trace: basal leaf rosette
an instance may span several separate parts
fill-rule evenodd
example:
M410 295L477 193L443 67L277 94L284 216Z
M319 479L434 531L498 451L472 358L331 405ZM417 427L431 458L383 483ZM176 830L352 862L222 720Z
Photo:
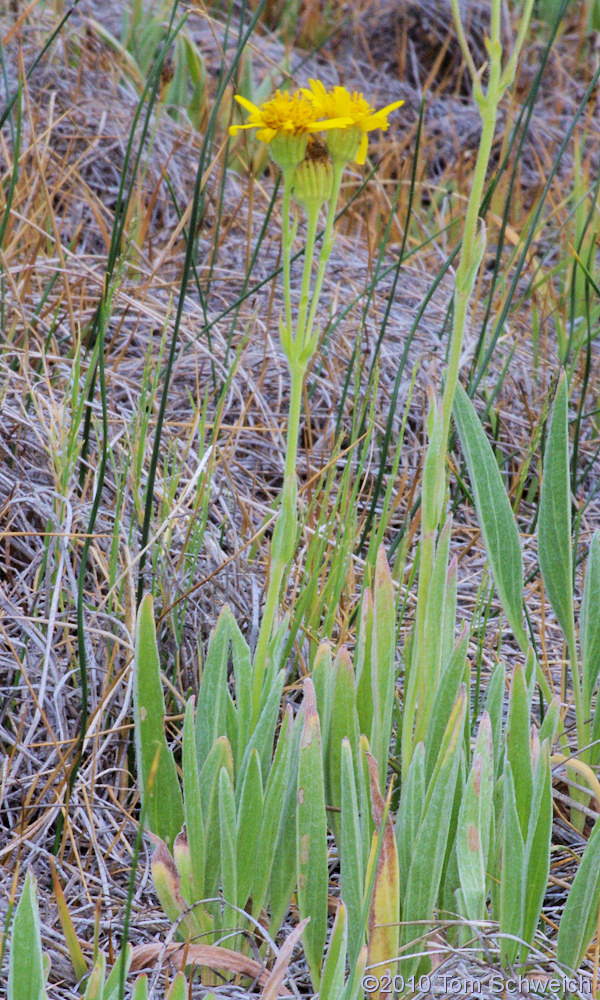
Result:
M323 115L316 109L313 101L305 92L298 91L292 95L278 90L271 98L259 106L238 94L234 98L250 115L248 123L230 126L229 133L234 137L240 130L257 129L257 138L268 144L272 159L283 170L296 167L305 157L309 136L313 133L331 129L343 128L350 124L350 119L346 116L337 116L332 119L323 119Z
M403 105L404 101L396 101L379 110L374 109L359 91L351 92L341 85L327 90L321 81L310 79L310 90L301 91L312 104L317 118L331 122L343 119L347 123L340 126L328 125L327 148L333 160L338 160L346 164L353 160L360 165L365 163L368 145L368 133L376 129L386 130L389 126L388 115Z

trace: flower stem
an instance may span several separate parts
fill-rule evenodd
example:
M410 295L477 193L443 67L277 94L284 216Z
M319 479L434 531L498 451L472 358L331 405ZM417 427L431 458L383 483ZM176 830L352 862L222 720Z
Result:
M311 209L307 211L307 228L305 253L299 309L296 332L294 343L297 359L300 355L306 343L307 316L310 293L310 283L319 212L319 208L311 205Z
M335 160L333 166L332 192L329 202L327 218L319 260L312 301L307 323L306 342L311 338L315 318L323 283L326 266L332 251L334 242L333 237L333 229L342 177L345 166L343 161Z
M293 239L293 227L290 222L291 210L291 199L293 186L294 168L288 168L283 171L282 225L282 241L283 263L285 323L291 334L292 324L291 291L291 251Z

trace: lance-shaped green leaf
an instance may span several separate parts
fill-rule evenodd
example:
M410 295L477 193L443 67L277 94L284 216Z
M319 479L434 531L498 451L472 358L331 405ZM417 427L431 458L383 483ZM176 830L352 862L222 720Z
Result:
M443 628L440 649L440 667L447 663L451 655L455 642L457 595L457 557L453 555L447 572L443 604Z
M496 778L502 773L504 764L504 756L502 746L502 725L504 709L505 685L505 667L503 662L498 662L493 669L488 685L485 703L485 710L490 718L493 748L493 753L495 765L494 769Z
M325 770L327 802L334 811L331 815L331 822L338 844L340 835L339 811L341 807L341 767L342 739L347 738L350 742L356 767L359 759L359 731L356 707L356 690L351 660L346 648L342 647L338 653L333 667L334 675L329 740L325 755Z
M543 477L539 510L538 544L540 566L547 595L566 638L570 655L575 649L575 631L573 611L573 594L571 520L571 507L569 473L568 416L567 407L567 385L564 373L562 373L558 384L543 463Z
M260 829L252 856L254 858L252 891L253 907L260 911L265 901L275 857L277 840L286 812L286 803L291 771L293 743L292 730L292 712L289 706L285 712L265 793ZM239 840L239 851L251 851L251 845L247 842ZM292 834L292 846L295 839Z
M257 724L248 741L238 773L238 789L245 778L246 771L252 751L256 749L258 753L261 765L261 773L265 776L269 774L271 763L275 733L280 710L284 679L284 673L282 669L274 679L268 694L265 699Z
M406 886L414 850L414 845L421 821L425 800L426 789L425 774L425 752L423 743L419 743L415 748L409 769L407 779L403 785L399 808L396 819L395 833L398 850L399 862L400 886Z
M524 907L523 895L524 891L523 867L524 855L524 843L517 806L515 788L510 761L505 762L503 789L504 795L502 817L500 896L500 933L507 936L502 938L500 947L503 962L514 963L520 941L515 939L521 937Z
M571 887L559 926L557 949L557 960L560 965L576 972L580 969L581 964L597 927L600 904L600 818L595 824L586 846Z
M291 735L290 761L287 787L275 850L272 858L269 890L271 918L269 931L272 936L277 934L290 903L292 895L296 887L296 832L298 765L304 712L303 709L294 720Z
M347 922L345 906L340 901L338 905L326 958L323 967L319 996L320 1000L338 1000L342 994L345 978L347 943Z
M329 740L329 729L331 720L334 678L331 649L329 642L323 640L320 644L316 654L311 675L314 685L321 728L322 747L326 750Z
M388 791L387 801L383 799L380 789L377 763L372 755L367 754L369 773L371 801L375 828L366 876L366 886L371 884L373 868L376 863L369 916L368 937L368 964L377 968L380 976L385 970L393 976L394 964L397 959L399 941L400 895L398 856L392 821L389 811L392 787ZM384 986L374 991L372 995L377 1000L385 996Z
M193 902L191 859L186 827L184 826L176 838L173 848L173 855L176 867L181 880L181 894L187 903Z
M184 821L183 800L175 763L164 734L165 707L160 677L160 668L151 595L146 595L139 607L136 630L133 695L136 760L146 823L150 830L171 846ZM154 779L150 786L151 771Z
M467 667L466 660L469 638L468 627L465 627L451 657L443 672L433 699L433 707L429 720L425 742L426 753L425 768L425 777L427 783L433 772L440 750L448 722L453 712L459 693L461 685L465 680L465 675Z
M560 715L561 705L559 697L555 696L548 707L542 723L539 730L539 739L541 744L547 739L549 747L552 748L560 723Z
M366 588L363 594L355 660L356 668L357 696L357 706L360 732L367 736L371 733L373 725L373 617L373 600L370 590Z
M552 785L549 746L546 741L540 749L537 734L534 738L534 755L537 759L535 764L532 801L524 853L524 909L521 936L528 945L532 943L539 920L547 887L550 868L550 857L552 830ZM525 962L529 949L521 946L520 959Z
M223 899L234 907L238 905L237 854L237 821L235 803L232 782L227 768L223 767L219 775L219 821L220 843L220 861ZM239 917L235 910L225 907L224 920L227 927L237 926Z
M532 800L533 780L530 747L530 701L522 666L516 663L513 673L509 701L506 740L506 754L511 766L511 780L513 784L517 810L522 838L526 839Z
M148 980L146 974L137 977L132 996L132 1000L148 1000ZM109 1000L113 1000L112 996L107 999ZM114 1000L116 1000L115 996Z
M231 657L235 682L235 689L236 711L235 718L237 739L235 745L230 732L230 739L234 753L234 767L237 774L248 742L250 732L252 712L252 669L250 649L229 608L229 637L231 645Z
M69 951L70 960L77 980L82 980L88 975L88 968L70 913L56 870L53 859L49 858L50 862L53 890L63 935Z
M237 840L238 896L240 905L244 907L252 890L255 872L255 852L264 845L259 844L259 834L263 817L263 793L260 763L258 753L255 748L251 754L244 781L239 805L237 823Z
M328 871L327 866L327 829L320 729L314 690L311 679L304 680L304 718L300 748L297 793L296 846L298 889L298 906L301 920L310 915L311 919L304 933L305 952L313 984L318 991L327 926Z
M206 896L211 897L216 895L219 883L220 871L219 793L219 776L222 768L225 767L233 781L233 761L231 749L227 738L223 736L217 740L208 755L200 772L200 790L204 823L205 845L205 870L204 883Z
M459 813L456 839L457 861L465 915L469 920L476 921L485 918L487 890L486 885L486 876L489 846L493 785L493 750L490 717L484 712L480 725L471 768L464 791Z
M522 650L527 650L529 643L522 624L522 599L523 577L522 556L517 527L494 454L471 401L459 383L454 400L454 414L471 481L479 522L497 590L505 613L515 636Z
M12 928L8 978L8 1000L46 1000L47 996L45 986L43 957L37 896L37 883L32 871L28 870L23 889L15 914Z
M88 979L84 996L84 1000L104 1000L105 990L106 958L104 953L100 952L97 958L93 969Z
M155 847L151 862L152 877L158 898L165 913L171 922L178 924L178 936L182 938L193 937L200 932L199 921L193 912L188 913L183 920L179 920L181 916L187 909L187 903L181 892L181 877L174 861L165 843L157 837L153 836Z
M190 855L190 873L192 902L198 901L204 897L205 850L205 835L196 748L196 741L194 723L194 706L193 697L187 701L183 731L183 759L182 764L184 799L184 812Z
M342 1000L362 1000L364 993L362 986L362 982L368 958L368 950L366 944L360 951L355 968L351 968L349 977L342 995Z
M104 989L105 996L105 1000L119 1000L119 996L121 991L121 981L126 979L131 965L133 954L132 945L128 942L126 948L120 952L106 981ZM137 983L133 995L132 1000L147 1000L147 980L146 982L146 991L137 988ZM122 966L125 965L125 971L123 976ZM147 977L139 977L144 980Z
M196 714L196 743L199 769L202 768L211 749L218 738L226 734L226 722L227 704L229 696L227 677L230 639L233 615L226 604L220 614L216 625L212 632L202 675Z
M597 683L600 669L600 533L595 531L590 545L587 562L580 620L580 629L583 684L583 693L585 712L589 715L592 696Z
M188 996L188 989L186 979L183 973L179 972L176 976L167 995L166 1000L187 1000Z
M395 614L394 587L383 544L377 554L374 586L372 674L373 694L373 720L371 740L371 746L374 757L378 761L380 788L384 789L385 785L390 744L396 674L395 661Z
M448 516L440 533L436 548L431 578L429 584L427 603L425 614L424 647L424 660L428 665L433 686L437 685L443 665L442 656L444 641L445 603L452 518Z
M445 489L445 461L440 460L441 453L445 451L443 410L441 401L436 401L433 390L428 387L429 409L427 424L429 442L426 453L423 474L422 499L422 527L424 533L433 534L437 531L441 518Z
M457 777L462 751L462 742L466 709L466 689L463 685L447 725L437 762L428 788L419 830L415 839L413 855L404 900L403 912L402 945L408 944L426 932L426 928L413 922L432 920L439 889L443 866L448 846L448 838Z
M342 742L341 769L341 830L339 846L340 866L340 883L341 897L345 905L348 916L348 957L351 969L363 944L364 934L360 926L363 908L365 884L361 827L356 790L355 775L352 749L349 740L345 738Z

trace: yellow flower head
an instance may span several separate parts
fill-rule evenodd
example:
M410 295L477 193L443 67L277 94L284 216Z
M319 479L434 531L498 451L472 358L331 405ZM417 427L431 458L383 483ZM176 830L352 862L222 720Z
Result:
M251 116L246 124L230 126L229 132L233 137L240 130L257 128L257 139L270 144L275 141L275 146L271 150L273 157L280 166L285 167L300 162L304 157L309 134L323 130L344 127L350 123L348 116L336 116L331 120L317 120L325 116L317 114L312 98L299 90L294 95L277 90L274 96L259 107L240 95L235 94L235 99Z
M339 154L343 159L353 145L358 148L347 156L347 162L353 158L357 164L365 164L368 142L368 132L377 129L387 130L389 124L387 118L390 113L403 105L404 101L394 102L378 111L371 106L361 93L355 91L351 94L345 87L337 86L327 91L321 81L310 79L311 90L303 90L304 95L311 100L316 117L331 120L346 119L347 125L337 127L348 133L346 137L333 133L329 138L328 145L331 153L334 158L339 151L335 148L340 145ZM350 145L343 140L350 140Z

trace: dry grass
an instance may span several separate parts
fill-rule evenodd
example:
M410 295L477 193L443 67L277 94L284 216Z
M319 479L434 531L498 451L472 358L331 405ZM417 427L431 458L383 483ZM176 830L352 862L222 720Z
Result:
M162 112L155 114L132 195L105 341L109 464L85 571L85 628L89 678L89 719L78 775L69 789L82 713L75 612L82 551L95 489L102 415L97 393L92 408L92 447L82 464L81 447L84 389L92 352L86 338L101 295L125 152L138 97L115 56L89 24L91 14L117 32L119 5L83 3L48 57L25 85L18 175L1 254L0 441L0 745L3 749L0 809L0 913L3 917L28 864L40 881L44 947L52 956L51 997L78 996L51 889L49 859L53 855L79 938L91 947L96 927L103 947L119 947L135 835L138 798L131 770L131 654L143 495L161 389L160 374L172 332L185 243L166 178L187 223L202 136ZM277 338L279 239L276 208L252 275L252 293L236 308L275 180L268 171L254 178L224 170L224 118L205 175L206 207L197 232L197 269L205 302L191 285L185 305L154 494L154 517L149 554L174 717L197 680L198 654L223 603L228 601L252 643L256 633L268 548L263 530L280 487L288 382ZM388 538L402 528L413 538L424 444L423 405L426 384L439 384L447 338L446 314L452 286L450 273L442 280L416 329L398 399L391 403L398 358L433 277L455 245L478 137L477 111L465 97L465 79L446 3L382 3L354 0L317 56L287 46L292 76L302 84L313 74L376 94L380 103L405 98L402 116L371 148L378 173L344 216L328 278L329 312L321 317L328 350L310 375L310 421L303 430L300 475L306 505L314 493L315 477L330 463L347 369L358 341L360 361L341 413L348 446L354 417L361 407L394 273L379 280L365 315L362 310L396 189L399 196L385 263L394 264L403 237L420 100L427 97L407 250L379 353L375 429L358 496L359 530L368 510L390 405L398 433L413 364L419 367ZM568 315L559 275L540 281L569 256L567 229L575 159L569 147L553 182L522 280L523 293L534 275L537 285L511 314L482 384L490 393L514 351L496 402L498 445L512 496L538 469L524 469L533 442L536 449L556 357L556 315ZM580 57L586 43L576 11L551 56L517 174L501 270L506 273L591 74ZM20 63L29 66L55 19L51 4L38 3L27 18L4 6L0 22L11 89ZM460 610L466 619L475 614L485 556L473 514L466 513L454 541L462 560ZM131 933L134 943L166 939L170 929L156 901L144 852L135 881ZM228 65L221 12L195 5L188 23L206 62L211 93L221 59ZM545 609L538 576L529 585L527 603L550 673L560 677L561 640ZM498 134L497 163L532 80L540 42L532 41ZM252 40L255 80L278 73L286 46L265 29ZM592 179L599 167L598 92L577 127L585 142L584 166ZM364 561L355 555L336 628L352 643L351 610L360 591ZM590 497L597 472L598 422L583 424L579 462L590 467L584 489ZM7 124L0 135L1 206L5 205L16 150ZM323 4L303 3L296 42L314 36ZM472 360L490 276L481 281L464 363ZM599 352L592 343L587 412L598 409ZM507 191L504 180L495 192L489 241L491 259ZM485 3L471 4L470 36L480 49L485 31ZM583 516L578 543L583 554L599 513L595 497ZM535 488L517 512L525 531L535 515ZM481 656L484 669L493 663L498 638L492 625ZM292 966L291 989L305 992L304 966ZM497 283L492 312L500 312L508 283ZM343 194L351 198L363 180L357 171ZM289 594L301 585L302 549ZM525 539L525 564L533 568L536 555ZM532 347L533 318L540 328L537 356ZM355 303L340 323L330 322L351 300ZM448 958L457 976L467 957ZM246 996L248 992L228 986L222 996ZM403 573L406 582L415 555L412 547ZM568 884L574 868L567 865L560 875ZM55 844L58 816L65 824ZM411 597L403 629L411 624Z

